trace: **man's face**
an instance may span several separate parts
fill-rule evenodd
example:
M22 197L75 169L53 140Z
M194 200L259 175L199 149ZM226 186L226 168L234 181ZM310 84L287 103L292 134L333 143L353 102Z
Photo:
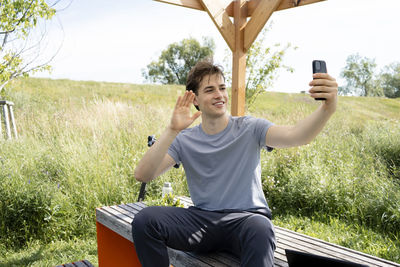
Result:
M228 95L226 87L225 82L222 76L218 74L212 75L206 75L202 80L199 87L198 92L194 100L194 104L199 106L199 108L205 116L218 117L225 114L227 109L228 101Z

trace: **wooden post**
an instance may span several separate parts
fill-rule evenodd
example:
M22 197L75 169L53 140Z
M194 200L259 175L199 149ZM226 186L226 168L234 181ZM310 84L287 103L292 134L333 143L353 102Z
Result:
M13 138L11 136L11 132L9 118L8 110L8 106L7 101L3 106L3 112L5 123L5 125L7 137L9 139Z
M247 16L247 11L246 0L238 0L234 2L234 16L235 38L235 46L232 52L233 56L232 68L232 85L231 108L231 114L234 116L243 116L245 112L245 93L246 59L246 52L244 48L244 32Z
M154 0L161 2L204 11L208 13L221 34L227 43L233 54L232 77L231 115L235 116L243 116L245 111L245 96L246 52L254 41L274 11L320 2L326 0L233 0L229 5L225 6L218 0ZM234 26L230 21L229 17L234 17ZM247 17L251 18L247 23Z

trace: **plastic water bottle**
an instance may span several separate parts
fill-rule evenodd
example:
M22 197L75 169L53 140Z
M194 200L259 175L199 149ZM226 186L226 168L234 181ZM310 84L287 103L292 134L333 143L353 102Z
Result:
M162 189L162 197L164 198L165 195L171 194L171 195L173 194L173 190L170 182L165 182Z

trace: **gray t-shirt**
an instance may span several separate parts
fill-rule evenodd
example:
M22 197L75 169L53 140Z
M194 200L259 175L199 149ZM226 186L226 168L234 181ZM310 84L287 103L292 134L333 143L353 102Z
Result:
M264 119L246 116L244 117L231 117L227 126L222 132L214 135L208 135L202 129L201 124L197 126L183 130L175 139L169 148L168 153L178 164L182 163L186 174L190 195L195 206L201 209L210 210L246 210L270 214L269 208L263 193L261 179L260 149L264 147L270 151L273 149L265 146L266 133L272 123Z

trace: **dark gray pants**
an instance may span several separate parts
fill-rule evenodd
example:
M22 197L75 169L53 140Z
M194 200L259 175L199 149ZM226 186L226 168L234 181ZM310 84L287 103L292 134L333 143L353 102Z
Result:
M257 267L273 266L275 243L275 237L274 228L269 218L263 215L245 211L241 212L230 212L208 211L202 210L192 207L188 209L173 207L145 207L135 217L132 223L132 232L137 254L143 267L169 267L169 259L166 246L177 250L197 252L227 251L239 256L242 266Z

